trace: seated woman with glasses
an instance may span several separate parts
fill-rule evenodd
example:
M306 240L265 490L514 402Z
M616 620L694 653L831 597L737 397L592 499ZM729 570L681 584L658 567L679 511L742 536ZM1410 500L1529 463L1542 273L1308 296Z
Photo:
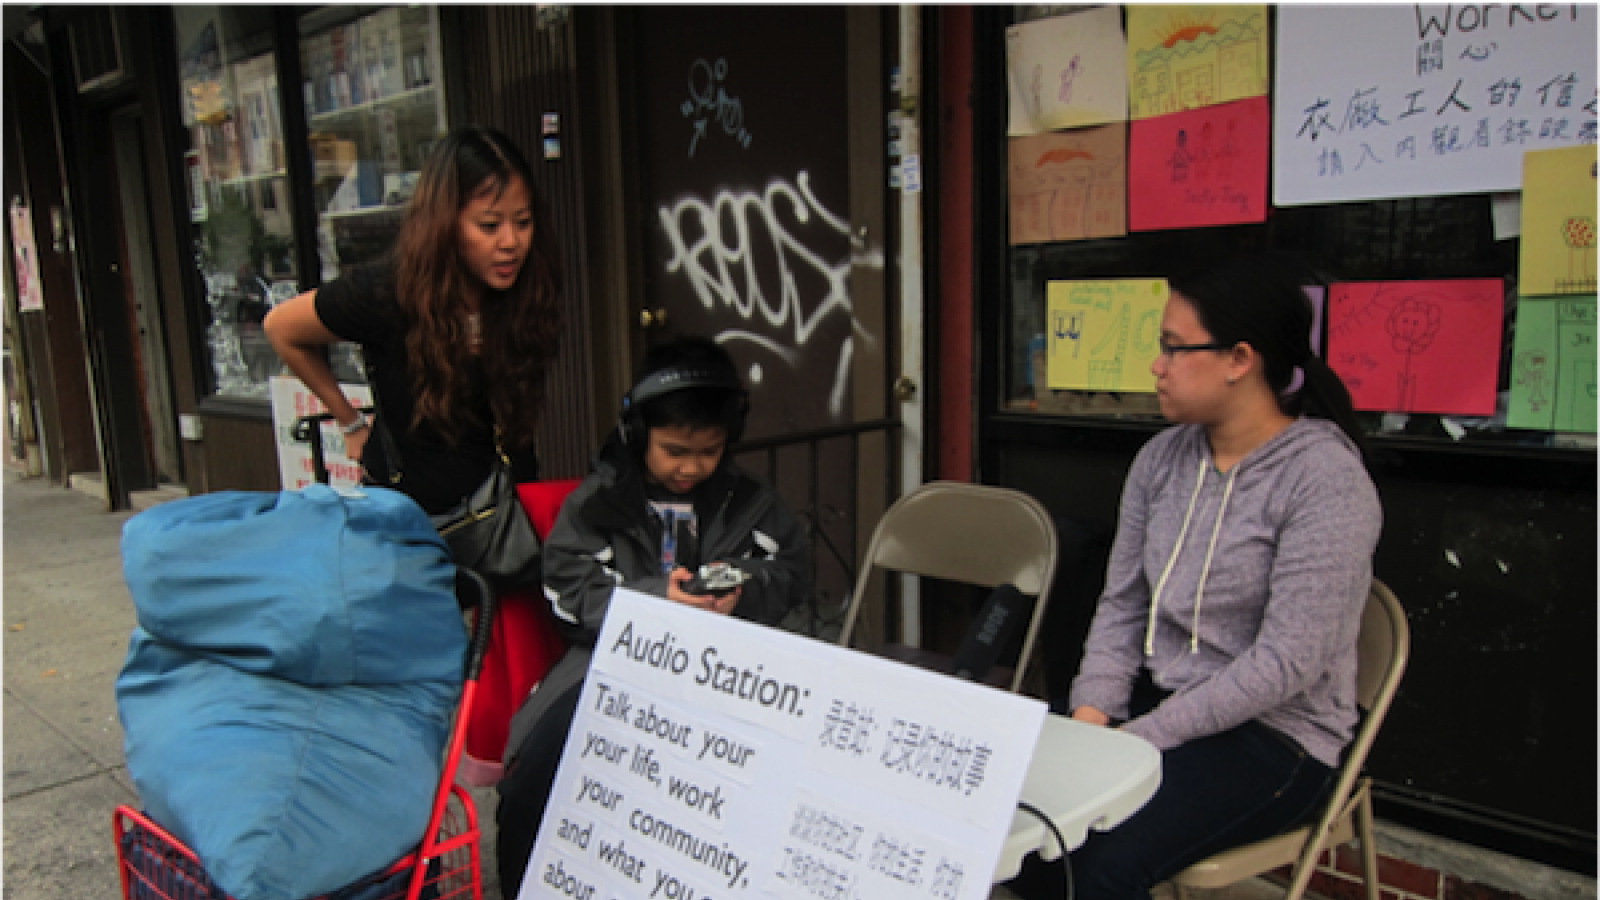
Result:
M1237 260L1194 277L1175 280L1161 321L1160 354L1152 364L1162 414L1174 424L1141 448L1127 477L1106 582L1065 708L1076 720L1120 728L1146 739L1162 751L1162 784L1150 803L1113 831L1093 834L1070 859L1078 898L1148 898L1150 889L1201 858L1296 827L1320 809L1356 722L1356 639L1372 576L1371 563L1382 523L1378 495L1363 463L1362 438L1345 385L1311 349L1312 307L1288 261L1273 256ZM1030 896L1041 879L1025 874L1013 889Z

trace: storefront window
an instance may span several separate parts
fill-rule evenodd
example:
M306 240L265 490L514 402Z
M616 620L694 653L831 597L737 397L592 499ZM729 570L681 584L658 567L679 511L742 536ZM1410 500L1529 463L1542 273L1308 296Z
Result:
M302 17L300 24L303 89L314 175L318 220L317 242L323 283L337 278L354 266L382 255L392 247L423 162L435 142L447 129L442 83L436 7L398 7L379 9L343 6L326 8ZM354 345L331 347L330 357L336 374L344 381L364 381Z
M236 398L266 398L268 377L280 370L280 362L263 335L261 323L268 309L299 291L275 56L272 49L272 8L263 7L179 6L173 7L179 52L180 104L190 143L186 153L193 257L202 281L209 319L205 338L217 395Z
M1520 229L1503 224L1503 206L1522 212L1518 192L1405 197L1360 193L1340 202L1275 206L1258 218L1213 215L1208 224L1170 222L1146 213L1146 227L1101 222L1101 212L1136 208L1134 201L1106 188L1159 181L1216 184L1229 146L1203 125L1192 148L1179 128L1174 145L1156 144L1158 129L1124 140L1117 121L1107 141L1092 128L1069 129L1007 109L1006 160L1009 308L999 340L1003 366L996 408L1006 413L1075 418L1080 425L1107 418L1156 426L1163 423L1146 369L1154 357L1159 305L1147 291L1135 301L1098 299L1146 280L1161 280L1239 251L1275 250L1300 259L1323 284L1307 288L1318 311L1314 344L1350 387L1367 434L1406 443L1593 450L1594 413L1580 402L1568 414L1553 397L1560 381L1535 339L1513 360L1519 319L1550 333L1536 340L1554 343L1560 317L1561 340L1587 348L1593 317L1592 231L1564 231L1577 286L1519 294ZM1011 11L1018 29L1066 22L1062 7L1018 6ZM1024 65L1049 34L1008 31L1009 64ZM1433 340L1455 308L1474 323L1451 339ZM1042 109L1037 79L1031 97L999 92L999 102L1027 104L1029 116ZM1364 298L1361 315L1334 317L1336 295ZM1593 398L1593 371L1575 371L1564 387ZM1387 333L1371 328L1372 310L1388 311ZM1165 151L1134 154L1139 139ZM1336 323L1345 326L1344 346L1334 346ZM1083 326L1098 311L1106 311L1095 328ZM1210 186L1183 195L1210 198ZM1453 388L1471 379L1472 396ZM1146 167L1124 176L1116 165ZM1435 391L1418 400L1419 382ZM1276 36L1276 11L1265 35ZM1044 99L1069 96L1065 87ZM1591 103L1586 133L1593 134Z
M183 119L190 138L186 154L193 254L207 305L206 345L217 397L266 399L269 378L283 368L260 327L268 309L300 292L303 274L296 271L291 189L285 159L283 113L273 41L275 11L269 7L174 6ZM321 284L337 278L353 265L378 257L392 246L425 156L446 129L436 8L342 6L321 8L300 17L300 62L318 226L316 236ZM339 344L329 351L336 375L343 381L363 381L355 347Z

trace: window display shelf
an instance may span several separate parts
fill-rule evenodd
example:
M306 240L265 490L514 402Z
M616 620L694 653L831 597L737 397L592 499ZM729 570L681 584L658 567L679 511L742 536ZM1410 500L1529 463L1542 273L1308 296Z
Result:
M391 215L397 218L402 217L407 207L403 205L365 207L352 210L322 212L320 215L323 220L339 220L358 219L386 215Z
M301 52L308 133L314 165L314 199L319 221L318 247L323 281L385 254L392 246L425 159L447 128L439 51L437 9L417 7L387 7L349 16L349 9L334 16L308 16L301 19Z
M238 176L221 180L219 184L225 186L237 186L275 179L287 178L287 171L281 169L276 171Z
M425 84L394 95L366 101L335 110L308 115L308 120L312 130L337 130L344 121L367 116L378 110L399 108L404 109L416 108L430 115L435 114L436 104L434 97L436 84Z

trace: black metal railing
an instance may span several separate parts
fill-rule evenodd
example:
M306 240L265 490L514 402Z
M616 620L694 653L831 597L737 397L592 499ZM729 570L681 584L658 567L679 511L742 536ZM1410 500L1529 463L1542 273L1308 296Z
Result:
M886 438L902 426L898 420L880 419L791 433L741 442L731 451L743 467L764 476L804 522L811 540L814 595L810 623L796 623L818 638L832 640L837 634L857 576L855 556L863 523L857 522L861 485L861 452L863 439L878 434ZM897 457L889 441L885 440L883 452L886 465L881 475L884 509L895 497L894 471ZM843 459L824 459L840 449L844 449ZM765 471L750 458L764 456ZM784 457L802 456L799 466ZM868 532L876 523L864 523Z

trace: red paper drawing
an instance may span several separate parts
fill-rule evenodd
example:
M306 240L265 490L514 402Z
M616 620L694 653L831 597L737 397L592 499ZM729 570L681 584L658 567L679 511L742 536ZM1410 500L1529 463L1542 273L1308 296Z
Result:
M1270 132L1269 100L1264 96L1132 122L1129 155L1129 230L1142 231L1261 222L1265 220Z
M1495 413L1496 381L1500 355L1504 295L1501 279L1465 279L1423 282L1374 282L1337 284L1330 286L1328 362L1349 387L1357 410L1485 416Z

